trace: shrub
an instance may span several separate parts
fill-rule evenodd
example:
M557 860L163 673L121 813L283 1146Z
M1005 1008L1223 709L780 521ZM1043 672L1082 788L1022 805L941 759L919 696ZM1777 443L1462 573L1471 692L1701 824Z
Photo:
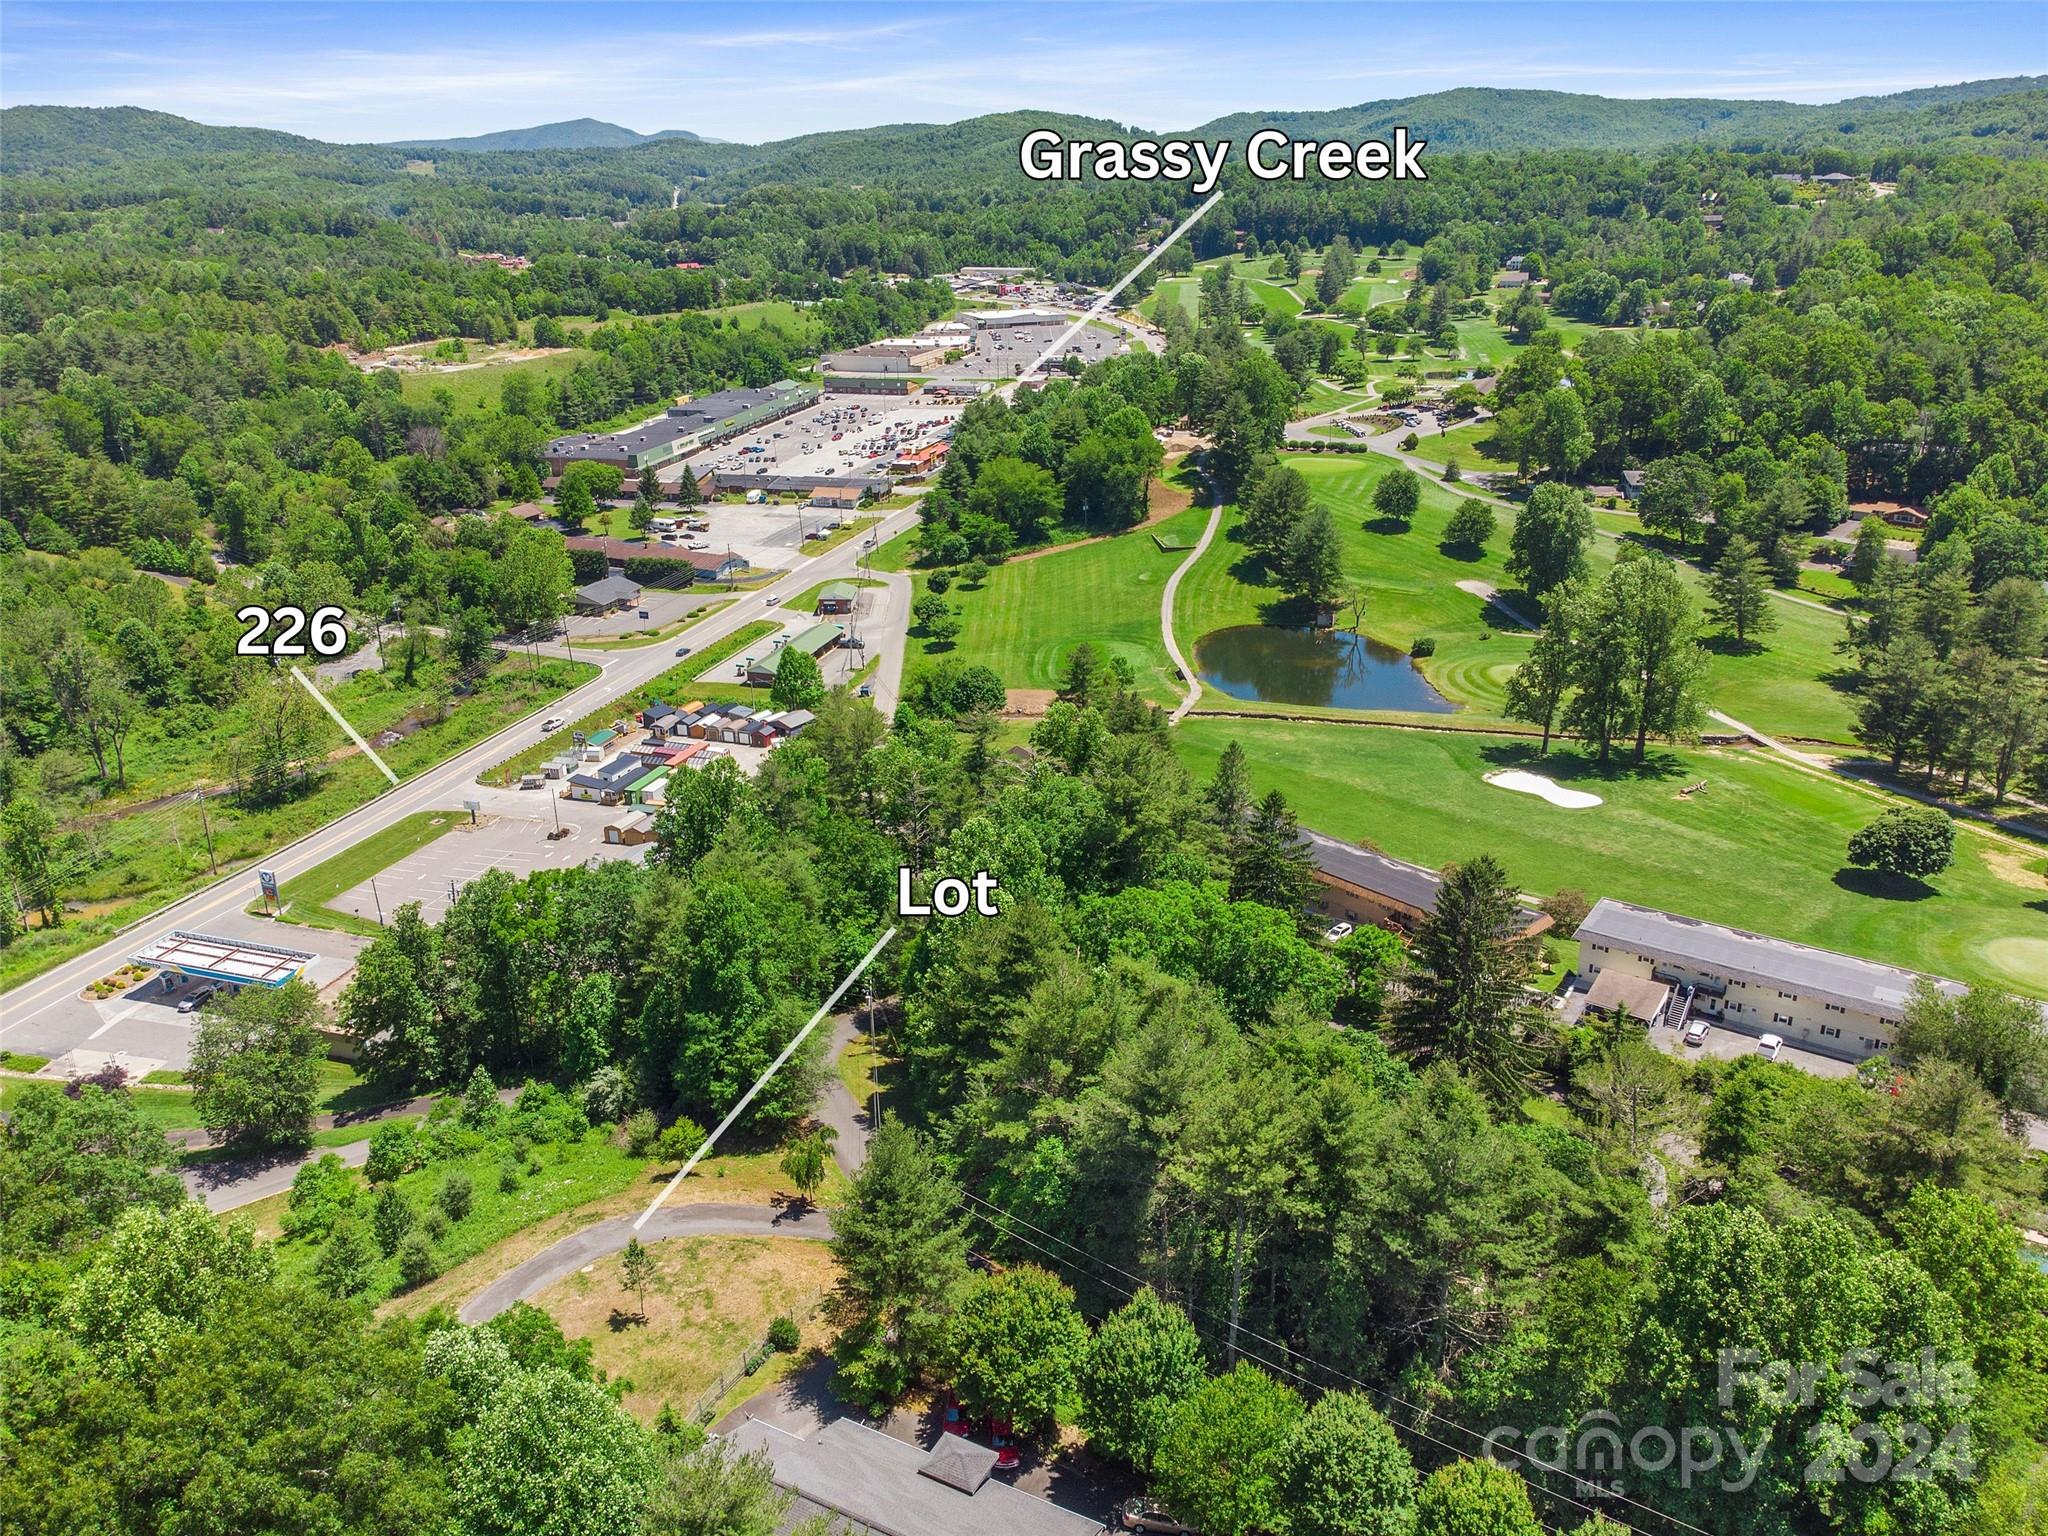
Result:
M473 1182L465 1172L455 1171L449 1174L437 1191L437 1204L451 1222L460 1222L469 1214L473 1203Z
M1436 643L1433 637L1427 636L1420 636L1415 639L1411 646L1411 658L1425 658L1432 657L1436 650Z
M420 1164L421 1156L420 1144L413 1125L402 1121L388 1121L378 1125L370 1136L365 1175L372 1184L389 1183Z
M598 1069L580 1088L582 1109L587 1119L593 1124L617 1124L632 1110L636 1096L632 1076L624 1069L616 1065L608 1065Z
M1404 436L1399 445L1402 451L1412 451L1419 445L1419 438L1417 434L1411 431Z
M1852 834L1848 847L1849 861L1856 866L1874 867L1887 874L1918 877L1935 874L1947 868L1953 858L1954 824L1948 815L1934 808L1899 808L1886 810L1875 821Z
M659 1161L681 1163L697 1150L704 1140L704 1131L688 1118L679 1118L661 1133L656 1145L655 1155Z
M767 1341L774 1350L790 1353L799 1347L801 1340L800 1327L793 1318L783 1315L772 1319L767 1332Z
M648 1156L660 1135L659 1123L652 1111L643 1109L632 1114L625 1124L624 1128L628 1150L634 1156Z
M500 1162L498 1173L498 1187L501 1193L509 1194L515 1192L519 1185L521 1174L520 1164L512 1159L508 1158Z
M421 1221L420 1228L432 1241L438 1241L446 1237L450 1229L450 1223L444 1211L437 1205L428 1209Z
M433 1278L437 1271L437 1264L430 1242L423 1232L417 1229L408 1233L400 1243L397 1252L397 1261L401 1280L407 1288L415 1287Z
M335 1154L329 1153L301 1166L295 1175L280 1228L286 1236L324 1237L337 1221L353 1209L358 1190L353 1175Z
M415 1214L404 1193L395 1186L387 1185L380 1191L372 1213L372 1230L381 1252L388 1257L395 1253L403 1239L414 1225Z
M942 595L949 590L952 583L952 576L948 571L934 571L927 579L928 590L933 593Z

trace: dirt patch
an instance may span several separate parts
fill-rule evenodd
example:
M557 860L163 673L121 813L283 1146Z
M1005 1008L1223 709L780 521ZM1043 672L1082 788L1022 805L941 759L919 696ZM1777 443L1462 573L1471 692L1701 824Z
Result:
M1148 513L1141 527L1149 527L1188 509L1194 502L1193 492L1181 486L1169 483L1162 477L1154 477L1148 485Z
M1997 877L2021 889L2034 890L2048 890L2048 874L2044 874L2038 866L2043 862L2040 856L2025 854L2020 851L1991 843L1986 838L1983 854L1986 863Z
M764 1335L772 1318L791 1314L805 1330L805 1343L823 1342L811 1313L836 1272L827 1244L792 1238L670 1238L650 1245L657 1273L645 1292L646 1312L642 1320L639 1295L622 1284L623 1254L610 1255L544 1290L534 1301L557 1320L567 1338L591 1340L594 1363L611 1378L631 1381L623 1405L641 1419L652 1419L665 1401L685 1415Z
M1034 718L1043 716L1057 696L1056 690L1047 689L1012 688L1006 691L1006 702L1000 714L1006 718Z

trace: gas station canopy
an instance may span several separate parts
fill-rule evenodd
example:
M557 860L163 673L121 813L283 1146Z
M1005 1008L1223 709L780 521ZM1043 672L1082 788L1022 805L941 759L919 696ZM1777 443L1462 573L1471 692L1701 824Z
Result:
M279 987L298 977L315 956L309 953L187 931L175 930L148 943L131 957L133 963L147 967L174 970L193 977L250 986Z

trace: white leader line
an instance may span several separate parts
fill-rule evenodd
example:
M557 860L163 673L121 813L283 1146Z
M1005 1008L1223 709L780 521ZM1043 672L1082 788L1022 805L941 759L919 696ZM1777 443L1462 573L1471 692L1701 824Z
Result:
M1102 295L1034 361L1020 378L1027 379L1039 372L1089 321L1107 309L1121 291L1148 268L1175 243L1221 199L1225 192L1219 188L1119 281Z
M737 1120L753 1100L875 959L898 931L893 925L877 941L744 1095L710 1133L679 1171L657 1195L633 1225L633 1230L639 1231L718 1140Z
M336 721L347 735L383 773L394 787L400 783L399 777L340 713L300 668L292 667L291 672L321 707Z

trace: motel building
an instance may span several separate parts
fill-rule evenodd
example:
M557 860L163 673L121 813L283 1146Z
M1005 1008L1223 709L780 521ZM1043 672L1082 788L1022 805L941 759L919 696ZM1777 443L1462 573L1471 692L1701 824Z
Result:
M1669 1014L1680 1020L1690 1015L1750 1036L1776 1035L1792 1046L1853 1062L1891 1050L1918 974L1897 967L1603 897L1579 927L1579 980L1597 989L1605 977L1616 973L1671 992ZM1964 989L1954 981L1927 977L1942 991L1960 996Z

